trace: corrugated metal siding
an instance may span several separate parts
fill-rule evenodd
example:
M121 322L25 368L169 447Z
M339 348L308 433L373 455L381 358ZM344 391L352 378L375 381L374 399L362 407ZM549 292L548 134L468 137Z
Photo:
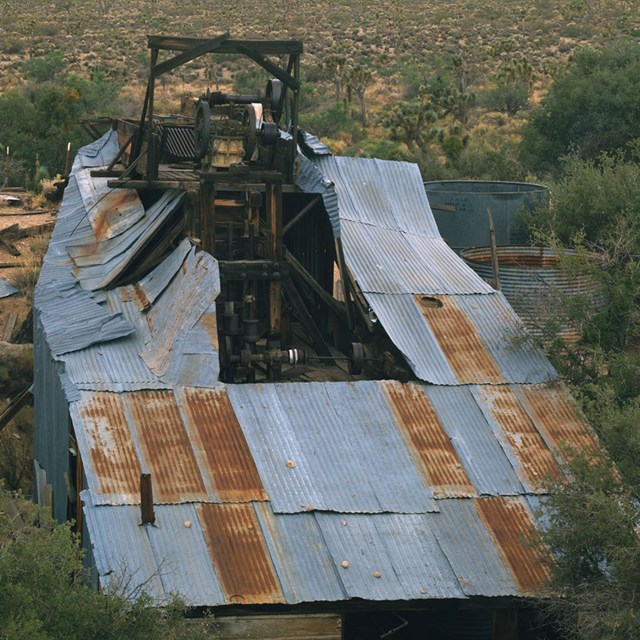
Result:
M415 301L446 357L460 384L479 383L499 384L505 382L495 361L489 353L470 319L462 312L456 304L456 298L444 296L433 296L442 305L438 307L427 306L420 303L426 296L416 296ZM429 296L427 300L433 299Z
M489 423L496 426L495 432L500 439L521 480L528 491L538 492L544 490L545 481L560 479L560 470L553 455L515 395L508 386L477 386L472 392Z
M477 499L474 503L479 513L492 535L506 563L510 567L516 582L523 593L531 593L544 587L550 576L548 567L549 557L533 544L532 536L535 526L529 509L524 498L494 498Z
M245 438L229 400L225 390L184 389L178 397L178 401L187 417L190 441L203 458L201 466L211 472L213 487L222 502L248 502L254 500L266 500L266 495Z
M460 461L448 435L444 430L434 409L419 385L405 385L393 382L382 382L381 386L396 418L396 423L406 439L408 448L414 454L414 462L420 470L425 481L433 490L436 496L454 497L473 496L476 492L463 466Z
M492 430L467 387L442 387L424 386L423 389L435 410L477 492L486 495L515 495L522 494L524 490L507 456L494 435Z
M237 604L268 603L279 603L284 602L281 588L263 538L253 508L250 504L229 504L225 505L200 505L197 509L198 517L202 526L212 560L227 602Z
M489 597L494 596L519 595L519 589L511 572L505 565L493 539L480 519L474 507L476 500L454 499L440 500L441 513L429 517L437 540L448 559L463 591L468 596L480 595Z

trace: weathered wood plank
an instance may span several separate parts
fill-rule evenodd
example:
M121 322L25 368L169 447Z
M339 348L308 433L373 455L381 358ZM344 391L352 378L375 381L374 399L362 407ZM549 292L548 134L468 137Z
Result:
M218 629L216 636L218 640L329 640L342 640L342 617L337 614L302 614L286 615L231 616L215 616L215 624Z

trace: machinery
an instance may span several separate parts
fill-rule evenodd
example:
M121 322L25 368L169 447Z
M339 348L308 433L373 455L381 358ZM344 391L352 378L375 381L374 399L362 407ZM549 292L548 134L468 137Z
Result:
M226 34L210 40L168 37L149 37L151 65L143 111L140 120L115 120L121 150L106 170L93 173L110 178L109 187L137 189L143 202L151 204L165 189L183 189L188 196L179 218L159 234L142 270L156 263L186 235L218 260L222 290L216 301L218 341L222 381L236 382L297 377L319 380L352 379L357 376L408 378L409 369L380 326L376 323L345 264L340 239L335 239L320 195L305 194L293 184L299 138L298 115L301 41L235 41ZM160 116L153 111L156 78L200 56L215 54L246 56L264 69L271 78L251 96L207 91L196 99L183 99L180 115ZM173 56L159 62L160 52L173 52Z

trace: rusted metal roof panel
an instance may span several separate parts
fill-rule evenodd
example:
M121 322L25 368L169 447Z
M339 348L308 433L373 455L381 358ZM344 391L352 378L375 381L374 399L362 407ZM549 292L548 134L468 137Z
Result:
M266 500L266 495L245 438L225 390L184 389L178 396L178 401L187 419L190 442L202 460L201 467L207 470L212 478L211 482L219 499L224 502L248 502L254 500Z
M555 458L512 390L507 386L482 386L475 387L471 390L485 417L492 426L520 479L528 491L536 492L545 491L545 481L560 479L561 473Z
M532 535L535 527L530 510L524 498L501 498L493 497L473 501L477 510L492 536L506 564L510 569L518 586L523 593L531 593L544 587L550 576L548 566L549 556L533 544Z
M471 320L457 305L457 298L449 296L416 296L415 300L425 320L428 324L460 384L484 383L500 384L505 382L497 364L489 352ZM436 304L429 304L435 300Z
M215 312L214 301L219 291L219 277L217 263L207 254L197 252L186 240L172 254L145 279L146 289L133 285L106 292L108 310L135 328L134 332L116 342L105 342L64 357L70 379L80 389L119 391L155 388L168 388L174 385L215 387L219 372L219 360L215 343L210 330L210 314ZM141 311L139 301L152 304Z
M262 385L234 385L227 388L231 403L245 434L275 512L293 513L311 509L371 513L391 510L416 513L437 510L429 491L422 482L411 461L405 445L393 424L393 417L380 395L376 382L359 382L352 385L345 383L295 383ZM397 474L397 481L392 487L388 482L388 468Z
M164 391L140 391L123 397L142 456L144 469L151 473L154 493L154 500L160 503L173 503L206 501L208 497L201 473L187 433L172 392Z
M283 603L285 600L255 514L251 504L231 504L219 505L207 504L198 506L197 513L221 587L227 601L234 604Z
M116 394L99 393L91 394L84 393L80 402L74 403L70 406L70 412L83 463L88 486L94 495L94 502L125 503L139 503L141 465L125 412L122 395Z
M338 570L325 542L314 513L288 514L274 514L269 502L253 504L268 546L272 560L288 602L340 601L347 598Z
M557 383L547 385L517 386L513 390L520 399L543 437L553 451L562 455L562 449L567 445L578 450L597 452L601 451L601 447L591 427L580 417L564 383Z
M519 595L519 589L511 572L505 565L494 540L478 515L474 505L477 499L448 499L439 501L441 513L429 517L437 540L449 561L463 591L468 596L480 595L489 597L496 596Z
M166 191L145 213L122 232L112 237L107 237L107 231L100 230L104 237L96 238L94 229L82 236L77 232L73 234L73 241L68 243L67 247L74 264L74 275L83 289L94 290L108 286L133 260L166 219L180 206L184 198L184 193L179 191ZM88 175L87 180L95 180ZM78 179L84 175L79 172Z
M502 293L496 292L490 296L455 296L457 306L475 328L482 341L500 368L505 379L523 384L547 382L556 379L559 375L530 335Z
M506 455L468 387L423 386L423 389L435 410L477 492L486 495L516 495L524 493L523 487Z
M450 440L429 400L419 385L390 382L380 383L395 417L397 425L404 436L415 463L427 485L431 487L436 497L451 497L474 496L476 492Z

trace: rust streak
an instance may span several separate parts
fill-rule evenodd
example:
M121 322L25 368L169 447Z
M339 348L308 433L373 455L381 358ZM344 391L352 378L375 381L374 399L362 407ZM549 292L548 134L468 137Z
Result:
M276 574L252 506L251 504L202 504L197 507L198 516L203 529L210 556L226 598L231 603L243 604L280 603L284 601Z
M579 417L573 405L566 387L562 383L548 385L522 386L521 390L531 410L531 416L538 427L548 439L553 446L560 450L566 445L582 450L599 453L601 448L590 426Z
M195 428L207 460L207 465L213 476L213 484L220 499L225 502L248 502L254 500L267 500L266 494L244 435L225 391L196 389L185 390L185 408L190 425Z
M134 394L126 394L125 399L135 426L136 433L153 479L154 497L159 502L169 503L207 500L208 498L195 456L172 393L167 391L139 391Z
M485 405L502 430L515 455L520 463L520 468L526 482L532 489L538 491L543 489L545 481L560 479L561 475L557 462L533 423L510 388L502 386L483 387L479 385L478 390Z
M481 339L472 323L458 307L451 296L430 296L442 302L442 307L431 307L420 304L420 296L414 296L417 305L436 338L460 384L488 383L497 384L505 382L498 366Z
M125 494L139 502L139 487L140 465L122 403L120 394L93 393L90 401L83 404L80 413L83 422L86 426L86 434L90 444L89 455L93 465L96 477L100 479L98 493L107 494Z
M474 496L476 492L447 434L442 426L432 405L418 385L402 385L391 382L381 382L389 403L409 450L415 460L423 478L433 490L435 495L451 497Z
M92 227L97 241L99 242L105 239L109 231L114 224L122 215L122 211L127 209L140 202L136 191L128 189L114 189L101 199L97 207L97 211L92 223Z
M522 592L529 593L545 587L549 579L549 556L544 549L537 546L531 541L535 526L529 511L518 498L491 497L474 500L476 510L495 540L502 557L511 571Z
M216 312L206 312L201 316L200 323L206 332L210 339L216 351L219 351L218 337L217 324L217 316Z

